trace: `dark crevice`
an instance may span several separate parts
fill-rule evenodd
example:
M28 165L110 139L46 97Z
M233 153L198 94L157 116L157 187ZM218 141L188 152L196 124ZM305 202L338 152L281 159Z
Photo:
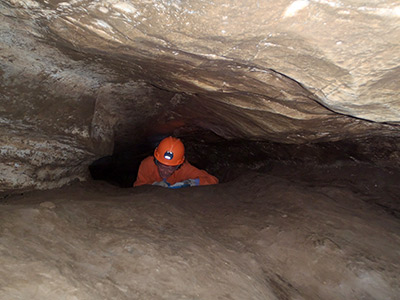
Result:
M180 130L186 134L180 136L186 148L186 157L190 163L201 169L205 170L219 178L220 182L231 181L247 171L267 173L278 166L284 169L279 173L285 174L285 164L289 170L295 165L297 169L303 167L308 168L340 168L361 166L363 170L367 166L379 168L398 168L389 158L399 156L396 143L390 138L373 137L357 140L344 140L336 142L296 144L286 144L273 142L241 140L227 140L207 130L186 131ZM120 148L111 155L97 160L89 167L93 179L104 180L121 187L131 187L136 178L138 167L143 159L152 154L159 141L170 134L167 133L149 136L138 143L129 147Z

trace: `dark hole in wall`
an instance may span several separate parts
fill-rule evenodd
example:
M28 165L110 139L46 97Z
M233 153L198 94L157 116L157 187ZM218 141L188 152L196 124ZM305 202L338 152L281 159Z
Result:
M89 166L89 170L93 179L96 180L103 180L115 185L125 188L131 187L136 179L139 166L141 161L147 156L152 155L154 143L147 141L143 141L143 142L134 146L131 150L115 151L112 155L101 158L95 161Z
M274 168L282 168L281 173L285 173L285 167L288 171L295 166L309 166L313 167L330 166L339 167L344 165L377 164L384 166L395 167L393 160L398 162L399 152L397 143L389 138L368 138L355 140L351 139L333 142L300 144L296 145L263 141L237 140L227 140L207 130L200 130L186 133L180 136L186 148L186 157L191 164L210 173L219 178L220 182L226 182L236 178L248 170L265 173L269 172ZM136 179L138 169L141 161L146 157L153 154L154 149L163 138L170 134L148 136L141 141L127 148L118 147L112 155L98 159L91 164L89 169L93 179L98 180L104 180L112 184L122 187L131 187Z

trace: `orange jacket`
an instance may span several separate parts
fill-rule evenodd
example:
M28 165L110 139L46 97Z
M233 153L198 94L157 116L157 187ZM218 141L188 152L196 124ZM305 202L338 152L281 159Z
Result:
M200 185L205 185L216 184L219 182L217 178L209 174L205 171L197 168L190 164L189 162L185 161L180 168L175 171L171 176L167 178L167 182L172 185L179 182L189 179L194 179L199 178L200 182ZM134 186L147 185L147 184L151 185L155 182L163 181L159 174L157 165L155 164L153 156L149 156L141 162L138 173L137 179L134 184Z

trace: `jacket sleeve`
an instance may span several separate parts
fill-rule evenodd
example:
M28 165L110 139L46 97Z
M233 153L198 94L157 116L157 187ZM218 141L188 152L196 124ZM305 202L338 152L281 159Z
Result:
M185 163L185 165L184 172L185 172L184 176L188 179L194 179L198 178L199 180L199 185L210 185L219 183L219 180L214 176L210 174L204 170L201 170L195 167L189 163Z
M153 161L152 159L146 158L141 163L138 171L137 178L133 185L135 187L143 185L150 185L156 181L156 180L153 175L153 173L151 169Z

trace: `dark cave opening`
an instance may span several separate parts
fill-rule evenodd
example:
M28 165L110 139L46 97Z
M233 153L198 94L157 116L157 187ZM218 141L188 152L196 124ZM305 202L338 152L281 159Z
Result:
M400 202L393 196L400 192L397 183L400 179L400 167L389 160L384 160L398 155L393 139L377 137L358 140L345 140L334 142L299 144L287 144L263 141L238 140L228 140L220 137L210 131L202 130L179 136L185 146L187 160L197 168L205 170L219 179L220 183L225 183L239 179L248 174L266 174L299 183L312 188L328 186L345 187L351 187L354 193L364 195L372 204L382 208L395 217L400 219ZM154 149L166 135L155 135L146 138L140 143L133 145L128 152L125 148L120 148L111 155L96 160L89 167L91 175L94 180L102 180L122 188L132 188L141 162L147 156L153 155Z
M253 171L261 173L278 173L284 176L303 170L310 175L310 182L312 182L312 172L304 170L320 170L325 168L338 171L337 176L347 176L346 168L372 169L385 170L383 175L379 175L381 171L376 171L378 176L390 177L390 172L400 169L389 158L398 156L397 147L392 138L372 137L361 139L350 139L332 142L297 144L287 144L268 141L256 141L241 139L234 139L230 140L223 138L208 130L196 130L177 135L185 144L186 158L191 164L212 174L218 178L221 183L231 181L247 171ZM94 180L103 180L123 188L131 188L136 179L138 168L143 159L153 154L155 148L164 137L175 134L172 132L144 137L141 142L129 145L128 141L124 141L125 147L115 146L113 154L96 160L89 166L90 174ZM342 180L354 180L350 177Z
M89 169L91 176L94 180L103 180L108 182L111 184L124 188L132 187L134 182L136 179L139 166L142 160L153 153L154 149L154 143L145 140L142 144L136 144L129 152L128 150L115 152L111 155L100 158L91 163Z

